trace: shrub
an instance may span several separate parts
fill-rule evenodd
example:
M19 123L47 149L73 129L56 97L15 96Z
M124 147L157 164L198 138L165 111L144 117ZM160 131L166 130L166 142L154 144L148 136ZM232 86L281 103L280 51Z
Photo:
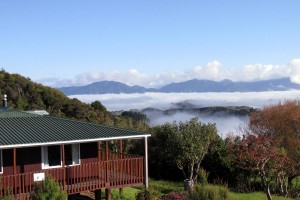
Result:
M200 169L198 173L198 180L199 184L206 185L204 184L208 184L208 176L209 174L205 169L201 168Z
M31 199L34 200L65 200L67 199L67 195L66 191L63 191L59 185L54 179L47 177L46 177L44 181L40 183L36 183L34 187L34 191L31 195Z
M167 195L160 199L163 200L189 200L186 196L180 193L173 192Z
M143 190L139 192L136 194L136 200L152 200L157 198L157 196L155 192L147 190Z
M191 193L190 192L189 198L192 200L227 200L228 198L228 188L222 186L206 185L197 185Z

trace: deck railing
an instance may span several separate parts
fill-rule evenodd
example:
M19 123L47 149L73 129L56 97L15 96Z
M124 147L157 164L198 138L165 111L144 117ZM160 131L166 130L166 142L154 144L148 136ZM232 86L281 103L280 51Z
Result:
M4 196L11 195L15 199L29 199L30 194L33 190L35 182L34 183L33 177L35 173L44 172L46 176L52 177L57 180L63 189L67 191L68 195L90 190L91 191L108 187L120 187L137 184L143 184L144 180L144 157L133 157L131 158L126 158L85 164L73 166L69 166L61 168L49 169L36 172L24 173L15 175L3 176L1 178L1 184L0 195Z

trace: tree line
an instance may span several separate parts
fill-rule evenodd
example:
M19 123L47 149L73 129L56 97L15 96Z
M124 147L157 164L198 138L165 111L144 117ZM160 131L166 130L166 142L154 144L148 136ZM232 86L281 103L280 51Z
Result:
M217 133L215 124L202 124L196 117L186 122L172 123L168 123L154 127L152 130L152 135L149 141L149 154L150 176L158 179L173 180L178 180L189 179L195 182L201 182L204 177L209 183L226 184L231 190L239 192L246 192L263 191L269 200L272 200L272 194L274 194L286 197L299 198L300 194L300 185L299 181L300 171L300 106L298 100L288 100L283 102L261 108L250 114L250 118L248 124L236 132L228 134L226 138L221 138ZM208 176L203 177L203 170L207 172Z

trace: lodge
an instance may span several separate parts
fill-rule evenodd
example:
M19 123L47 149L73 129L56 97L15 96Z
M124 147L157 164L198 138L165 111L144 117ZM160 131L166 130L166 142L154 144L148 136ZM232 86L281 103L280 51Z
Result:
M124 129L85 122L65 118L55 117L41 113L31 113L4 107L0 107L0 167L1 187L0 194L3 196L8 196L8 190L14 199L29 199L35 183L44 180L45 176L50 176L58 181L63 190L67 191L68 195L75 195L87 191L94 192L96 199L101 199L101 190L104 189L106 199L111 199L111 188L120 188L120 192L125 187L144 184L147 188L148 184L148 170L147 139L151 134ZM123 154L123 141L130 139L143 139L145 146L145 152L144 156L131 155ZM118 151L111 152L108 145L112 142L118 142Z

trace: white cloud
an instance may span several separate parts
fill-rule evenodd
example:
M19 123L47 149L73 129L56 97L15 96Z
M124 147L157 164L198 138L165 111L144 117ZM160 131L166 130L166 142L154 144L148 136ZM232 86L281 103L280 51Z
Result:
M285 77L289 77L294 82L300 84L300 59L293 59L286 65L279 65L263 64L259 63L255 64L248 64L239 69L235 69L226 67L219 61L215 60L210 62L203 66L195 66L180 73L173 71L164 71L153 74L149 74L143 73L137 69L130 69L127 71L119 71L101 72L100 70L82 73L76 76L73 80L69 80L53 78L42 79L37 81L50 86L57 87L68 86L85 85L104 80L121 82L130 85L138 85L146 87L160 87L173 82L180 82L195 79L203 79L219 81L225 79L229 79L233 81L250 81L265 80Z
M244 66L241 71L237 71L239 74L239 76L238 76L240 80L248 81L257 80L265 80L278 78L287 77L288 75L287 71L286 70L286 66L282 66L266 64L262 64L258 63L259 64L249 64Z
M290 77L291 81L296 83L300 84L300 59L294 59L289 63L290 71Z

